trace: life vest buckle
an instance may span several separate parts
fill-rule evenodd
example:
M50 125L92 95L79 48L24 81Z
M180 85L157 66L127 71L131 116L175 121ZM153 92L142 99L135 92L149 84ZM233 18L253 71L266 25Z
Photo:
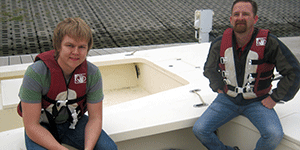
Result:
M226 79L223 79L224 84L229 85L231 84L230 80L229 80L225 78Z
M247 83L246 88L245 87L246 92L253 92L253 89L250 85L250 83Z
M235 87L235 92L238 93L243 93L244 89L244 88L239 87Z
M66 106L68 101L69 100L57 100L56 102L56 106L59 107Z
M75 129L75 125L77 124L78 120L78 112L77 114L76 110L73 110L73 111L71 115L72 119L73 119L71 123L70 124L69 129Z
M250 59L248 63L250 65L252 65L252 60Z
M251 82L255 81L255 79L252 75L251 72L248 77L248 78L249 83L253 83Z
M228 72L224 70L222 72L222 77L228 77L229 76L229 72Z
M226 57L220 57L220 62L221 64L225 64L226 60Z

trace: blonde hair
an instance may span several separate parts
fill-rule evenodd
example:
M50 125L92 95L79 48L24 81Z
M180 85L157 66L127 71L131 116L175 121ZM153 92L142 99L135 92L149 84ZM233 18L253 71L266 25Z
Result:
M55 50L55 58L57 59L59 55L59 51L61 48L61 44L63 39L66 35L76 40L76 41L80 41L84 40L88 42L88 51L90 50L93 45L93 37L92 32L90 28L85 22L85 21L78 17L79 18L66 18L61 22L58 24L54 30L53 39L53 46Z

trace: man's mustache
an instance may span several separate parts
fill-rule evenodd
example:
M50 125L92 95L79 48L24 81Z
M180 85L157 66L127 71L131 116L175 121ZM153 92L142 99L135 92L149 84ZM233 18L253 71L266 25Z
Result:
M244 20L238 20L234 23L237 24L246 24L246 21Z

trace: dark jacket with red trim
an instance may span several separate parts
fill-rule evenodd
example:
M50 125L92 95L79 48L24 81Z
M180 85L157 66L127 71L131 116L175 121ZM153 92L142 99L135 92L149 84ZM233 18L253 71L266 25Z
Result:
M277 71L283 76L277 84L277 88L273 89L270 95L274 101L278 102L279 101L287 101L293 98L297 92L299 88L300 84L300 67L299 62L289 49L276 37L269 33L267 37L267 41L265 46L264 57L263 56L264 62L275 65ZM210 82L210 86L212 90L216 92L219 89L223 89L225 85L223 79L221 72L221 68L219 67L220 59L220 51L221 43L223 36L220 36L214 40L211 44L206 62L204 66L204 76L208 78ZM241 105L250 103L254 101L259 101L263 99L269 95L268 93L266 95L251 99L242 101L240 104ZM233 33L232 39L233 43L233 47L235 55L237 55L236 46L236 39ZM255 38L255 33L256 35L259 29L255 28L252 39L253 41ZM244 58L247 54L246 52L242 52L241 58ZM240 61L236 61L236 63L241 63ZM234 101L235 98L230 98Z

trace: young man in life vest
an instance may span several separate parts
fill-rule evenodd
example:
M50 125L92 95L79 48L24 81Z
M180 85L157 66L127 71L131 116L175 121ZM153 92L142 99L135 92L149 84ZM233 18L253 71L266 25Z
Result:
M61 142L79 149L92 150L92 149L111 150L118 149L113 140L102 130L102 106L103 94L101 74L98 68L90 62L86 61L86 57L93 44L92 32L89 26L80 18L67 18L58 24L54 31L53 40L53 45L55 50L48 51L37 55L34 63L27 68L19 94L21 101L18 107L18 112L23 118L25 130L25 140L27 149L48 149L59 150L68 149L61 144ZM84 114L88 110L88 116Z
M284 133L279 119L274 109L273 109L277 102L282 101L287 101L293 98L299 89L300 66L298 61L286 46L267 30L259 29L253 26L258 21L257 10L257 4L251 0L236 0L232 5L230 21L233 27L226 30L223 35L212 42L208 56L204 68L204 75L209 79L211 89L215 92L219 93L213 102L196 122L193 128L194 133L204 146L211 150L240 149L237 147L231 147L223 144L214 133L218 128L234 118L240 115L247 117L254 125L260 131L261 137L257 142L255 150L271 150L275 149L282 139ZM271 83L274 76L273 74L274 66L282 76L278 84L276 89L271 90Z

